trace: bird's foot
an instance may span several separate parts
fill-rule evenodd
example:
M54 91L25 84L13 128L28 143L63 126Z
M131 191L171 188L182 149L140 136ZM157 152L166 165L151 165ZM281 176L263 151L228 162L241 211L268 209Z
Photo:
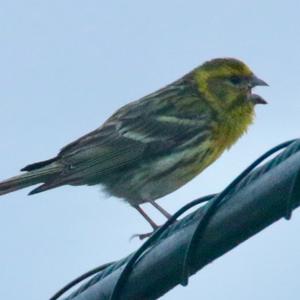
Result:
M155 231L161 227L162 226L159 226L155 224L155 226L153 226L153 231L147 233L141 234L134 234L130 237L130 241L136 238L139 238L140 240L144 240L144 239L149 237L155 232L157 232ZM177 223L178 221L179 220L175 220L174 222L173 220L173 223Z
M149 237L153 234L155 230L152 231L147 233L141 234L135 234L131 236L130 241L136 238L139 238L139 240L144 240L144 239Z

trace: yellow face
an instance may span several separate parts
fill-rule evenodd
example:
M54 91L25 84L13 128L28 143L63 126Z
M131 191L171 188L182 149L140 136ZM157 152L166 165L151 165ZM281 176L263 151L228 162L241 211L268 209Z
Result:
M215 59L207 62L195 70L195 75L200 93L203 94L205 99L217 110L226 110L239 105L253 106L260 103L265 105L266 101L256 94L252 94L252 88L259 85L267 85L264 81L255 76L251 70L242 62L238 60L230 58L226 58L222 59Z

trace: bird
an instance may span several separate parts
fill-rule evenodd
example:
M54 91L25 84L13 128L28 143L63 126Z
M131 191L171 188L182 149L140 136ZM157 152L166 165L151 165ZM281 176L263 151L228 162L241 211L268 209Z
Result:
M205 62L177 80L154 92L120 108L99 127L62 148L54 158L30 164L21 169L23 173L0 182L0 196L32 185L41 184L28 194L32 195L65 185L101 185L108 194L124 200L137 210L155 230L158 226L140 206L145 203L150 203L168 219L171 215L158 204L156 200L180 188L200 173L215 161L243 135L254 121L256 104L267 104L262 97L252 92L253 87L269 85L264 81L256 76L246 64L240 60L228 57L212 59Z

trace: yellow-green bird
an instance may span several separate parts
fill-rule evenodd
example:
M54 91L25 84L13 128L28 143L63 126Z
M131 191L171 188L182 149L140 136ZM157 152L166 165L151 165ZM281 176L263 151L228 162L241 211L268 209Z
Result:
M100 127L66 146L52 159L31 164L22 169L25 173L0 182L0 195L40 183L43 183L29 193L34 194L64 185L94 185L101 184L109 194L124 199L137 209L155 229L156 225L139 205L148 201L169 218L169 214L154 201L178 189L196 176L212 163L242 135L253 121L255 105L267 103L262 97L252 93L252 87L268 85L260 79L241 61L231 58L221 58L207 61L176 81L157 91L119 109Z

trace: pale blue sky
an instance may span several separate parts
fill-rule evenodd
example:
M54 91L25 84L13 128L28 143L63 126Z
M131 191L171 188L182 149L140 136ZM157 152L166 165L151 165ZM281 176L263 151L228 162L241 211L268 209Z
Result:
M33 1L1 0L0 5L0 123L1 133L0 156L0 179L14 175L26 164L51 157L65 144L97 127L121 105L138 98L176 79L207 59L228 56L241 58L262 78L270 84L270 88L261 88L257 91L269 101L269 105L258 107L256 121L247 134L232 149L200 176L178 191L159 202L172 213L189 201L201 195L219 191L261 153L280 142L299 136L300 94L300 38L299 1L233 1L179 1L173 0L157 1L76 1L72 0ZM149 227L135 211L118 199L106 198L97 187L64 187L30 197L26 197L27 189L0 198L0 299L16 300L20 298L34 300L47 299L68 281L99 264L120 258L141 245L138 241L128 242L133 233L149 231ZM263 300L298 299L300 261L299 212L295 212L291 222L280 221L195 275L187 288L177 287L162 299ZM149 208L149 212L159 221L164 220Z

